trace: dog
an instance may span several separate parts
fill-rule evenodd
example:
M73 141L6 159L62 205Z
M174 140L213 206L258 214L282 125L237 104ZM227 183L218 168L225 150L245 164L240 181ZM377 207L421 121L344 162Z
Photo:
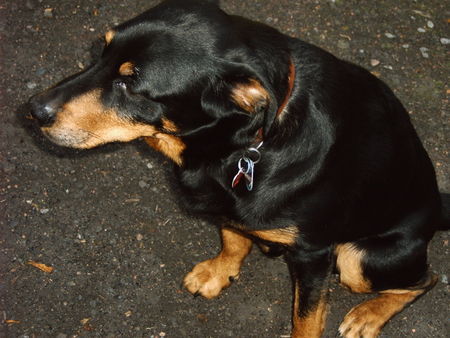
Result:
M326 320L328 284L334 271L338 273L342 285L357 293L377 293L376 297L356 306L345 316L339 330L344 337L376 337L389 319L434 286L437 280L427 267L427 245L436 230L450 226L445 217L433 167L401 103L384 83L361 67L339 59L318 47L283 34L269 26L223 12L215 0L166 0L155 7L107 32L102 56L92 66L30 99L31 114L47 137L60 146L85 149L111 142L125 142L140 138L175 162L175 173L190 211L217 216L221 221L222 250L216 257L197 264L183 279L188 292L213 299L237 277L243 261L256 242L267 255L284 255L293 281L292 337L321 337Z

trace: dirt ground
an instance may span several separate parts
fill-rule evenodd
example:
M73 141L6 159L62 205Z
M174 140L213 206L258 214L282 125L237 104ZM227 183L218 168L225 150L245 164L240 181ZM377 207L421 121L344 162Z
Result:
M129 144L116 144L82 152L59 148L48 143L34 129L30 120L24 119L24 104L29 97L68 75L87 66L99 51L101 38L107 28L134 16L159 1L39 0L0 1L0 116L1 120L0 135L0 337L286 337L290 331L291 287L286 264L280 259L267 259L256 249L245 262L240 279L215 300L195 299L181 287L182 278L196 263L214 255L220 247L219 236L212 220L199 219L186 213L178 203L169 162L137 141ZM222 7L228 11L276 26L284 32L316 44L343 58L364 66L388 83L403 101L436 167L439 185L442 191L450 192L449 155L449 7L441 0L295 0L222 0ZM430 265L440 278L434 289L392 320L384 329L381 337L449 337L449 233L436 233L430 247ZM334 283L331 287L331 304L325 337L336 337L339 324L348 310L367 296L354 296ZM54 268L53 273L47 273L29 264L32 260Z

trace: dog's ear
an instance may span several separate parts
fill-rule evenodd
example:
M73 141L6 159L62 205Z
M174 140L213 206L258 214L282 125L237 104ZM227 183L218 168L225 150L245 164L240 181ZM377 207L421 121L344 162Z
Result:
M263 122L264 135L267 133L276 115L276 104L273 93L258 77L253 74L239 72L229 75L224 76L218 79L212 80L202 94L201 103L204 112L208 114L211 118L217 119L229 116L233 114L246 114L260 118Z

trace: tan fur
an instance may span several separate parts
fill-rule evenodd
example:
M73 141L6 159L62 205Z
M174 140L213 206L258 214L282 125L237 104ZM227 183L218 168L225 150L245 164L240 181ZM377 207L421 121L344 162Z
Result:
M407 290L401 290L402 293L397 292L393 293L384 293L374 299L365 302L355 307L345 316L344 320L339 329L340 333L347 338L358 338L362 337L367 338L373 338L378 336L382 328L389 319L404 308L408 304L425 291L423 290L417 290L413 291Z
M298 227L287 227L289 228L284 228L267 230L249 231L249 234L267 241L290 246L294 245L298 236Z
M178 132L179 130L178 128L173 121L169 120L165 118L163 118L162 121L163 129L170 132Z
M345 244L336 245L335 253L337 257L336 261L336 265L339 271L341 284L347 286L351 291L359 293L366 293L371 292L371 283L364 277L362 265L362 261L365 254L364 250L359 250L351 243L347 243Z
M167 134L157 132L153 137L146 137L145 139L146 143L156 150L161 152L172 160L178 165L181 166L183 163L182 154L186 147L186 146L181 139L175 136Z
M300 282L296 281L294 293L294 300L292 322L293 322L292 337L295 338L320 338L325 326L325 322L327 311L327 304L325 299L325 295L322 295L316 307L312 310L304 317L298 317L298 311L299 307L300 292L301 292L299 283Z
M113 39L116 33L114 32L116 31L110 30L105 33L105 41L107 45L109 45Z
M185 276L184 280L184 284L188 291L194 294L199 294L209 299L218 296L221 290L227 287L231 284L230 277L236 280L239 276L240 268L244 259L250 252L252 245L252 241L236 230L225 227L221 229L222 239L222 251L215 258L207 260L196 265L192 271Z
M119 68L119 74L123 76L130 76L134 74L135 70L135 66L133 62L129 61L126 62L121 64L121 65Z
M101 93L101 89L96 89L76 97L64 105L56 115L55 122L49 127L43 127L42 130L52 141L60 145L77 148L91 148L103 144L117 141L126 142L144 136L152 136L158 131L152 126L140 123L135 123L123 117L119 116L118 112L113 109L104 107L100 101Z
M232 90L231 97L235 103L243 109L251 113L255 113L257 105L266 104L269 100L269 95L266 89L256 80L250 79L248 83L243 83L239 84Z

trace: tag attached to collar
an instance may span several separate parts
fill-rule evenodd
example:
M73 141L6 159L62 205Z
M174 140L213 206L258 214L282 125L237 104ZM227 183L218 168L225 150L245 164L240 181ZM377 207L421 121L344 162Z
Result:
M238 172L234 177L232 181L232 188L235 188L239 183L244 176L246 182L246 186L248 191L252 191L253 187L254 175L254 167L256 163L258 163L261 157L261 154L258 149L262 146L263 142L260 142L256 147L252 147L247 149L243 156L239 159L238 164Z

